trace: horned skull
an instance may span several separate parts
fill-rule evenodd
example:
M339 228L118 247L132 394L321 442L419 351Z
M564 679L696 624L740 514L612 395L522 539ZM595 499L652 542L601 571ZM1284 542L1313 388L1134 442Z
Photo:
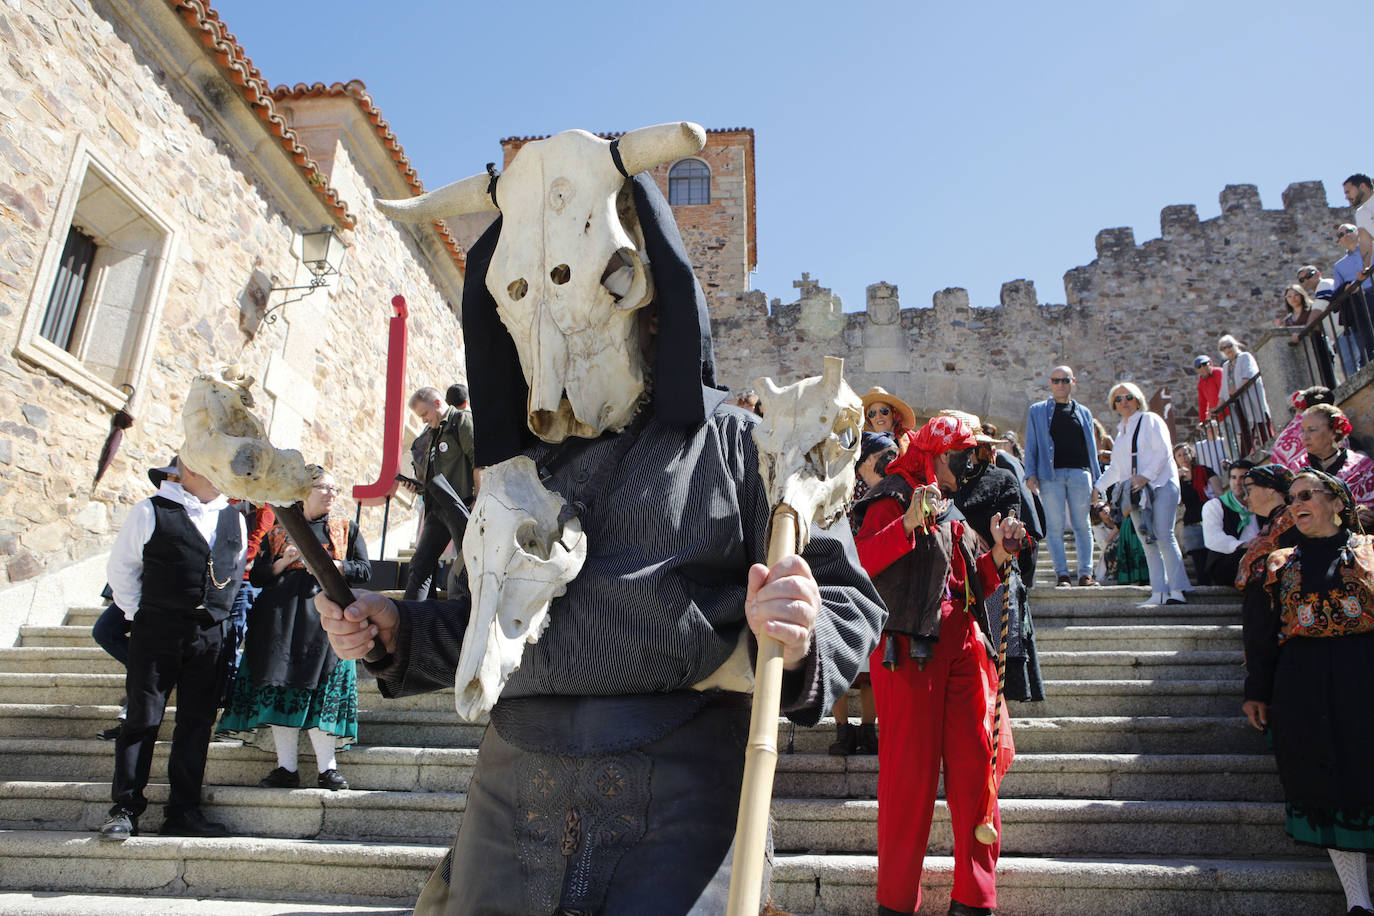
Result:
M268 439L262 423L250 410L255 404L251 389L254 379L237 366L229 366L218 372L203 372L194 378L183 409L184 442L178 454L188 467L206 477L224 494L258 503L289 505L306 498L323 471L317 466L306 464L300 452L275 448Z
M526 645L536 643L548 625L551 600L564 594L568 583L576 577L586 559L587 543L577 518L563 519L564 500L543 486L534 463L528 457L519 456L484 469L481 488L461 545L471 592L471 610L455 678L456 706L459 715L472 722L492 708L509 677L518 669Z
M768 492L770 505L794 512L798 521L798 551L806 546L809 525L813 520L826 528L842 515L854 483L854 468L859 446L859 435L862 419L860 399L842 377L843 359L826 357L823 376L807 378L782 388L765 376L754 383L763 409L763 419L753 432L759 452L759 471Z
M634 130L613 142L576 129L523 145L497 183L480 174L407 201L378 201L381 211L398 220L421 221L498 208L502 214L501 231L485 279L501 319L514 340L529 392L527 423L533 433L547 442L559 442L571 435L593 438L608 430L621 431L631 421L645 386L646 368L637 335L637 312L653 300L653 282L627 176L700 151L706 136L698 125L681 122Z

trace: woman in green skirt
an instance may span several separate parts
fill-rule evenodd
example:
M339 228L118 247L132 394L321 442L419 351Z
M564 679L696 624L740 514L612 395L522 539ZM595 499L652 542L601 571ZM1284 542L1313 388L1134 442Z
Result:
M250 575L251 583L263 589L249 612L246 644L229 705L222 718L218 733L275 751L278 765L258 784L263 787L294 788L300 785L297 769L299 733L305 729L315 753L319 787L332 790L349 788L336 766L335 750L350 746L357 737L357 695L355 662L339 660L331 649L313 607L313 598L320 588L279 525L267 533ZM366 582L371 573L364 540L360 538L356 524L329 514L339 490L327 473L317 481L303 505L303 513L312 530L349 583Z

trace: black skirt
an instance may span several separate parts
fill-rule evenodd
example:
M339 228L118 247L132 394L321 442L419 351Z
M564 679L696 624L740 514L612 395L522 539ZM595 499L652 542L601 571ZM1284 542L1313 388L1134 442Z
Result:
M1324 826L1319 822L1336 816L1360 818L1374 813L1374 723L1371 719L1371 704L1374 700L1374 633L1353 636L1291 639L1280 648L1269 712L1269 722L1281 781L1291 809L1313 820L1313 827Z
M245 653L249 668L257 686L281 686L312 690L325 683L338 662L313 606L313 599L319 588L313 576L305 569L290 570L260 592L249 613Z

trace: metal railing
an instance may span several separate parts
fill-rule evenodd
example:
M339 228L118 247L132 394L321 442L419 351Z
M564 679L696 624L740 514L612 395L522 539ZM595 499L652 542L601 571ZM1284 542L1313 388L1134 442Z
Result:
M1262 371L1249 379L1230 397L1218 405L1212 412L1212 418L1198 426L1193 444L1196 461L1219 473L1227 462L1248 456L1254 450L1262 447L1273 435L1272 424L1265 405L1259 394L1262 376Z
M1318 385L1334 389L1374 358L1374 326L1363 295L1357 291L1353 283L1333 298L1328 306L1317 314L1316 318L1294 335L1294 345L1301 348L1307 377L1305 386Z

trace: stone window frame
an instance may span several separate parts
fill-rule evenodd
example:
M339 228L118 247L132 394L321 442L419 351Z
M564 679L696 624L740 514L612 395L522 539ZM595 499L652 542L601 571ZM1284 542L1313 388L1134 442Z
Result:
M50 373L114 410L123 407L129 397L118 385L127 384L140 390L151 365L155 340L171 279L173 254L181 237L176 225L151 204L140 188L91 147L83 134L77 140L58 199L14 350L15 357ZM130 319L137 318L139 327L121 350L117 377L112 381L101 377L74 354L43 338L40 332L69 230L78 223L83 184L91 173L119 197L161 237L141 263L153 262L135 297L125 303ZM99 264L99 246L96 265L88 279L79 321L88 330L102 301L93 309L86 308L85 297L99 296L107 265Z
M705 205L711 203L711 181L713 174L709 163L697 157L689 157L677 161L670 168L668 174L668 197L671 206L686 206ZM683 166L699 166L704 170L704 174L693 170L693 173L677 176L673 175ZM693 191L699 188L704 190L704 200L693 200ZM680 188L685 200L675 200L675 194Z

